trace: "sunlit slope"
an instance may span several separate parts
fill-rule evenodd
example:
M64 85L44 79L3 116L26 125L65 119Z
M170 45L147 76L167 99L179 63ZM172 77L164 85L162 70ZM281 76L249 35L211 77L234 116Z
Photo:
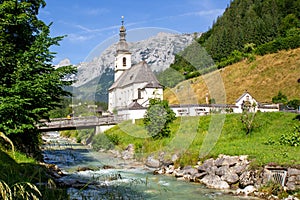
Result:
M298 81L300 78L300 48L288 51L281 51L277 53L263 56L257 56L255 61L249 62L246 60L232 65L206 75L204 77L217 77L219 73L224 85L226 96L226 103L234 103L239 96L246 90L251 93L258 102L271 102L273 97L280 91L287 96L289 100L297 98L300 99L300 84ZM164 95L164 99L168 100L170 104L205 103L205 98L207 93L211 94L208 89L207 85L213 88L213 83L206 84L207 78L199 77L188 80L182 82L172 89L166 89ZM223 93L221 87L219 93ZM214 98L214 96L209 96L209 98Z

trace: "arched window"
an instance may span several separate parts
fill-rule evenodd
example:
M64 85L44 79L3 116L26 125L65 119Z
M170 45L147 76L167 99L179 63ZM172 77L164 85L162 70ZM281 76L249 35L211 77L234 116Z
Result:
M123 57L123 65L125 68L126 64L126 57Z

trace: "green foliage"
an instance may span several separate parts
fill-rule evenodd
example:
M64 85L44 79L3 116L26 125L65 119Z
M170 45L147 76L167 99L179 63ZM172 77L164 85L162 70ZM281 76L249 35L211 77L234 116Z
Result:
M113 148L114 146L112 142L110 140L105 134L99 133L101 134L98 134L93 137L92 144L93 150L98 151L102 149L104 149L108 150Z
M71 98L64 97L66 98L63 98L61 105L54 109L49 112L50 118L63 118L67 116L68 114L72 113L72 111L71 107L68 106L73 103Z
M263 44L259 46L258 47L255 51L256 54L260 55L264 55L270 53L275 53L279 51L280 50L285 50L298 48L300 45L300 29L296 29L294 28L288 31L287 32L287 36L279 37L269 42Z
M175 59L173 64L170 65L170 69L171 68L177 71L181 76L183 75L185 79L189 79L195 77L196 77L206 72L206 73L210 71L209 68L214 65L214 63L211 57L201 45L195 41L190 45L187 47L182 51L175 55ZM177 75L176 78L178 79L181 77Z
M295 99L288 101L287 106L288 104L288 107L293 109L298 110L300 106L300 100L298 99Z
M279 140L279 143L282 145L296 146L294 147L300 146L300 125L294 127L294 131L292 131L286 134L282 134Z
M109 134L111 135L106 135L111 142L115 145L119 145L120 143L120 136L116 134Z
M16 148L32 156L38 154L38 132L36 126L40 119L47 119L49 116L49 111L60 105L61 97L71 95L62 88L72 84L72 81L65 80L66 75L76 73L75 67L69 66L56 69L50 64L55 54L49 50L50 47L58 44L62 37L50 38L50 25L46 25L43 21L39 20L37 16L40 8L45 6L44 0L22 1L7 0L0 3L0 57L0 114L1 118L0 127L0 131L4 132L14 143Z
M277 95L272 98L272 102L275 103L281 103L286 104L288 101L286 94L285 96L280 90Z
M2 186L0 189L0 200L3 193L3 188L6 183L6 191L10 190L12 195L11 198L14 199L34 199L34 196L39 197L37 199L42 199L47 200L58 199L63 200L68 198L67 191L63 188L58 188L53 184L47 184L52 181L50 178L49 180L48 169L44 165L40 165L33 159L26 156L26 155L16 151L15 153L9 152L5 152L0 150L0 178ZM40 185L33 185L38 183ZM26 198L30 196L33 198ZM43 185L42 183L47 183ZM16 190L16 193L13 191Z
M299 23L300 13L299 9L300 1L298 0L293 1L287 0L243 0L245 1L237 0L233 0L222 16L218 18L211 28L199 38L198 42L205 47L208 52L216 62L221 62L223 58L228 57L235 50L242 52L245 44L253 43L258 47L263 44L270 42L277 38L285 35L287 30L294 27L299 27ZM297 38L290 38L285 41L281 41L285 44L283 49L287 48L287 43ZM298 41L293 46L299 46Z
M280 196L280 199L284 198L282 197L287 197L288 195L287 193L281 185L277 183L272 182L268 182L268 183L261 187L260 187L259 191L265 194L271 195Z
M151 137L156 139L170 136L170 129L169 124L173 122L175 119L175 114L169 106L167 101L166 100L154 99L150 99L150 104L148 108L144 117L144 121L145 127L148 133Z
M243 125L246 132L246 135L250 134L254 127L254 121L256 114L255 110L257 105L248 101L244 101L242 107L243 112L242 113L241 117L241 121Z

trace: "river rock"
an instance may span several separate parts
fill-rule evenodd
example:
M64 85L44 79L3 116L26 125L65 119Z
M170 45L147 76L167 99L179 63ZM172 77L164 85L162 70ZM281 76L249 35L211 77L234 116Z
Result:
M232 167L231 168L232 171L239 175L240 175L247 169L248 165L249 164L243 163L242 164L238 164Z
M239 184L240 182L240 187L243 188L247 187L249 185L254 185L256 183L255 172L253 171L246 171L241 174Z
M173 154L171 160L173 163L177 160L178 160L179 156L177 154Z
M198 167L198 171L201 172L207 172L207 169L208 171L210 167L211 169L214 165L214 160L212 157L211 159L205 160L203 164L202 165Z
M223 180L230 184L234 184L238 182L239 180L239 176L235 173L227 173L221 177L221 180Z
M133 144L129 144L126 149L122 152L122 158L125 160L133 159L134 157L134 146Z
M239 161L239 157L237 156L233 156L221 155L215 160L215 164L217 167L224 166L232 166L236 165Z
M183 177L184 175L184 170L175 170L174 173L175 177L179 178L177 177Z
M191 175L198 173L198 170L194 168L191 166L186 166L188 167L184 167L183 170L184 175L188 174Z
M207 174L207 172L204 172L200 173L196 173L191 176L191 181L196 182L201 182L201 179L205 177Z
M290 176L298 176L299 175L300 177L300 170L298 169L292 168L288 168L288 173L287 171L289 177Z
M145 165L151 168L159 168L161 165L159 160L153 158L153 156L149 156L146 160Z
M241 194L248 195L255 192L256 191L258 190L252 185L250 185L248 186L243 189L237 189L236 194Z
M223 166L218 168L217 168L215 172L215 174L219 176L223 176L223 175L231 173L231 171L229 167L230 166Z
M201 178L201 182L205 184L207 187L217 189L228 189L230 188L229 184L225 181L221 180L221 178L219 176L215 175L206 175L202 180Z

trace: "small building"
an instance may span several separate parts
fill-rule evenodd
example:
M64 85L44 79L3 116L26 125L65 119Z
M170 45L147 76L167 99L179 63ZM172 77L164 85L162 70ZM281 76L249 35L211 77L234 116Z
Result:
M235 106L236 104L236 108L234 110L235 113L242 113L245 106L249 107L249 111L251 112L255 112L257 111L258 103L249 92L246 91L246 92L241 95L236 101Z

